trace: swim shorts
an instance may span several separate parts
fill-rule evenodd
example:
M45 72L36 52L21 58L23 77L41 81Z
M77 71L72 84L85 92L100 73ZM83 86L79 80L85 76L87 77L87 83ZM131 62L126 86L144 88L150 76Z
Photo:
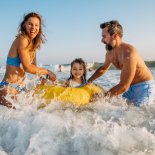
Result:
M147 81L135 84L130 86L127 92L124 93L123 96L125 98L131 102L134 103L135 106L139 106L152 103L153 101L154 94L155 90L155 84L153 80L149 80L151 81Z

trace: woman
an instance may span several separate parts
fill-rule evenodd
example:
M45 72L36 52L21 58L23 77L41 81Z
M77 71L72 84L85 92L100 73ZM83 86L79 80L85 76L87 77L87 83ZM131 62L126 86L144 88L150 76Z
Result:
M11 94L13 97L18 93L26 89L25 88L23 81L25 76L25 72L33 74L42 75L47 75L47 77L51 80L55 82L56 78L55 74L50 71L46 69L42 68L36 66L36 50L40 48L41 44L45 42L45 37L42 31L42 20L40 15L36 13L32 12L26 15L25 15L23 20L19 26L19 32L16 38L12 44L12 45L8 54L6 65L6 71L3 79L1 83L0 84L0 88L4 88L0 90L0 104L4 105L10 108L13 107L11 103L5 99L6 94Z

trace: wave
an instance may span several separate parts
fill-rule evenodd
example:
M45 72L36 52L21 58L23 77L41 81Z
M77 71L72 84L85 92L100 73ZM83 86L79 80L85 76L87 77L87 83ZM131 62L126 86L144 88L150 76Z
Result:
M8 94L7 98L18 108L15 110L0 106L0 155L53 155L99 155L103 154L110 155L155 155L155 95L153 103L150 106L136 107L132 105L128 105L125 100L120 97L120 96L109 99L105 99L101 98L85 107L76 107L70 104L71 103L64 104L54 100L45 108L41 110L36 107L45 101L33 95L33 89L28 93L22 93L17 96L17 100L12 100ZM115 71L111 71L95 81L106 89L108 89L115 85L119 80L120 72L116 70ZM27 85L31 88L37 83L37 77L34 78L27 76ZM61 72L57 71L56 74L59 79L67 78L69 76L69 72ZM4 75L4 67L1 71L2 75ZM87 76L91 76L91 71ZM45 66L49 68L54 66ZM154 76L155 70L152 70Z

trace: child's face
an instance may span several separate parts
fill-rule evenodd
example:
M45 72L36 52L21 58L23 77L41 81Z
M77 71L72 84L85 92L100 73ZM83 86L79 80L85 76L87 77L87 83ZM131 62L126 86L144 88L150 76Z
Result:
M74 63L71 70L73 77L74 78L79 79L83 76L84 72L84 69L83 64L75 63Z

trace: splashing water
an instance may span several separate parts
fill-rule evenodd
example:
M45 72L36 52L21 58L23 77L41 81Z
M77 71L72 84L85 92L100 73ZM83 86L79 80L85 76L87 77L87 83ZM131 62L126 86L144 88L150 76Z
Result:
M155 155L155 96L153 105L142 107L136 107L127 105L125 100L120 97L115 97L111 99L100 99L94 103L90 103L86 108L79 108L54 101L45 108L38 110L37 106L44 101L40 99L32 96L31 92L28 94L22 93L17 96L18 100L12 103L18 108L15 110L0 106L0 155L73 155ZM115 85L119 80L120 71L109 71L103 76L97 80L97 83L101 85L106 89L108 89ZM67 79L69 76L69 72L56 72L59 79ZM27 79L27 84L34 86L36 81ZM1 80L4 74L4 69L0 69L0 78ZM155 69L151 69L152 72L155 79ZM89 73L89 76L93 73Z

